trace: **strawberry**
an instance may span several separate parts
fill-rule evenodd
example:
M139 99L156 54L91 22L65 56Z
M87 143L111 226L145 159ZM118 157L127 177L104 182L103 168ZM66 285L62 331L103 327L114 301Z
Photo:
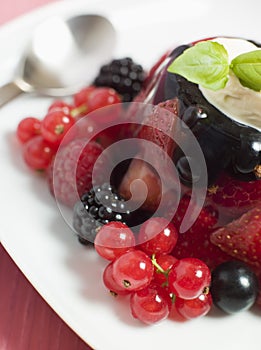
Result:
M178 101L173 99L160 104L154 107L152 112L145 120L146 125L143 124L137 134L137 138L153 142L158 147L153 148L143 141L137 143L140 147L139 151L135 159L133 159L126 173L123 178L119 188L120 194L126 199L131 199L131 185L135 184L134 186L138 192L142 180L148 188L148 194L146 199L142 206L143 209L150 211L155 211L159 204L163 193L171 188L175 188L177 179L173 164L168 155L171 156L175 147L175 143L169 135L173 135L177 120L178 108Z
M174 136L174 131L177 124L177 119L179 108L178 99L172 99L160 103L154 107L152 114L145 118L144 124L139 131L137 135L138 138L147 140L153 142L171 156L175 147L175 143L172 137Z
M256 300L256 304L261 308L261 288L259 288L259 292ZM260 272L256 275L258 275L259 282L259 286L261 286L261 276Z
M187 232L197 235L202 233L204 231L208 231L213 228L216 223L217 223L218 217L218 212L210 205L206 205L208 206L203 207L196 220L191 227ZM188 194L185 194L180 201L178 208L173 219L173 222L177 228L179 228L183 220L185 214L189 205L191 198Z
M211 201L217 205L233 218L240 216L240 215L253 207L261 201L261 181L255 180L247 182L236 179L224 173L220 176L215 184L209 188L208 193L208 197Z
M180 234L177 244L171 254L178 259L190 257L198 258L206 263L211 270L223 262L233 259L229 255L224 252L218 247L211 243L210 239L210 235L211 231L202 231L202 233L197 235L188 231L186 233Z
M179 259L187 257L192 257L200 259L206 263L211 269L223 262L231 258L219 248L210 242L210 234L213 230L213 227L217 224L218 216L217 211L212 206L208 205L203 207L198 217L192 227L184 233L180 234L179 235L178 241L172 253L175 257ZM181 200L176 213L173 219L173 223L179 228L185 214L191 198L186 194Z
M232 257L243 261L252 266L260 271L261 267L261 205L259 205L245 213L239 218L235 220L223 227L218 229L211 233L210 241L214 244Z

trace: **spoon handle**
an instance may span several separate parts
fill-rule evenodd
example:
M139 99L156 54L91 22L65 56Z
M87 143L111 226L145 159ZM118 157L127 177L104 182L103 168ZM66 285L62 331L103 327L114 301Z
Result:
M0 87L0 107L1 107L8 102L9 102L23 92L14 82L10 82Z

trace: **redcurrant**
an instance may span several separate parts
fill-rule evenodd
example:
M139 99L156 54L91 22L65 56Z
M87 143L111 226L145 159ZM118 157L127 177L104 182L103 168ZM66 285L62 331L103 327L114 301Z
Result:
M114 222L110 222L101 227L97 234L95 238L94 244L95 248L99 255L108 260L112 260L132 249L135 245L135 236L129 227L121 222Z
M120 287L115 281L112 275L112 267L113 263L112 262L108 264L104 270L103 275L103 282L105 286L114 296L119 295L125 295L129 294L129 291L124 287Z
M162 217L152 217L143 223L141 226L138 238L139 244L140 249L147 253L149 255L156 254L167 254L171 252L177 243L178 235L177 228L176 230L175 226L166 219Z
M56 151L52 148L48 142L40 135L35 137L31 139L25 143L23 153L24 159L28 166L33 169L36 170L43 170L47 169L52 160L54 156Z
M43 120L42 123L41 129L42 133L44 139L51 143L55 145L59 145L65 135L70 128L74 125L75 121L75 119L69 114L63 113L65 112L61 109L59 110L54 110L48 113Z
M89 101L89 97L90 93L96 89L96 87L94 86L88 86L83 88L73 96L74 104L75 107L81 107L85 106L86 109L85 112L88 112L88 106L87 108Z
M177 297L176 297L175 301L175 305L176 309L180 315L187 319L190 319L206 315L209 311L212 305L212 298L210 293L201 293L197 298L193 299L187 300Z
M115 281L119 286L124 287L130 291L135 291L140 290L148 286L152 280L154 272L154 268L151 259L143 252L139 250L132 250L122 255L115 260L113 264L113 269L112 273Z
M71 112L73 108L73 106L66 102L62 100L56 100L49 106L48 111L48 113L55 111L63 110L64 114L69 115Z
M133 316L143 322L143 323L150 324L163 320L167 318L170 312L171 306L171 299L168 293L164 289L157 285L151 284L146 288L136 292L132 293L130 299L130 303L132 314Z
M29 117L22 119L19 123L17 127L16 134L19 140L23 143L27 142L29 140L33 137L41 134L41 121L38 119L34 117Z
M114 89L108 88L104 88L100 87L95 89L90 93L88 103L88 112L92 112L96 110L100 110L91 116L96 123L105 125L110 122L115 120L119 117L121 110L121 105L120 107L121 100L120 96ZM102 108L107 107L114 105L116 105L112 108Z
M177 261L172 267L169 273L168 277L169 283L169 287L170 291L180 298L187 299L193 299L197 297L203 293L204 289L210 285L211 277L211 273L207 265L202 261L198 259L194 258L184 258Z

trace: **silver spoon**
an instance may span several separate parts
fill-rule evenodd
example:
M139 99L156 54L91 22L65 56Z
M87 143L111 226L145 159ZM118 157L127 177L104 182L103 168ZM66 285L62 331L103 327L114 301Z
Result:
M116 33L112 25L109 20L102 16L98 15L85 14L63 19L60 17L53 17L41 23L35 30L31 40L27 47L18 65L16 73L12 82L8 83L0 88L0 107L14 98L23 92L34 92L40 94L51 96L65 96L73 93L86 84L90 83L98 72L100 66L110 59L116 42Z

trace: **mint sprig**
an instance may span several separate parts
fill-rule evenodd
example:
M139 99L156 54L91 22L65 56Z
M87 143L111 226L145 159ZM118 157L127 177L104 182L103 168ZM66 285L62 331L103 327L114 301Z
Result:
M261 50L257 50L242 54L233 59L231 63L229 61L229 57L227 51L224 46L216 42L210 41L204 41L206 42L201 42L187 49L171 63L167 70L171 73L175 73L185 77L188 80L209 89L216 91L225 87L229 77L229 72L231 69L239 79L242 85L254 90L259 91L261 90Z

